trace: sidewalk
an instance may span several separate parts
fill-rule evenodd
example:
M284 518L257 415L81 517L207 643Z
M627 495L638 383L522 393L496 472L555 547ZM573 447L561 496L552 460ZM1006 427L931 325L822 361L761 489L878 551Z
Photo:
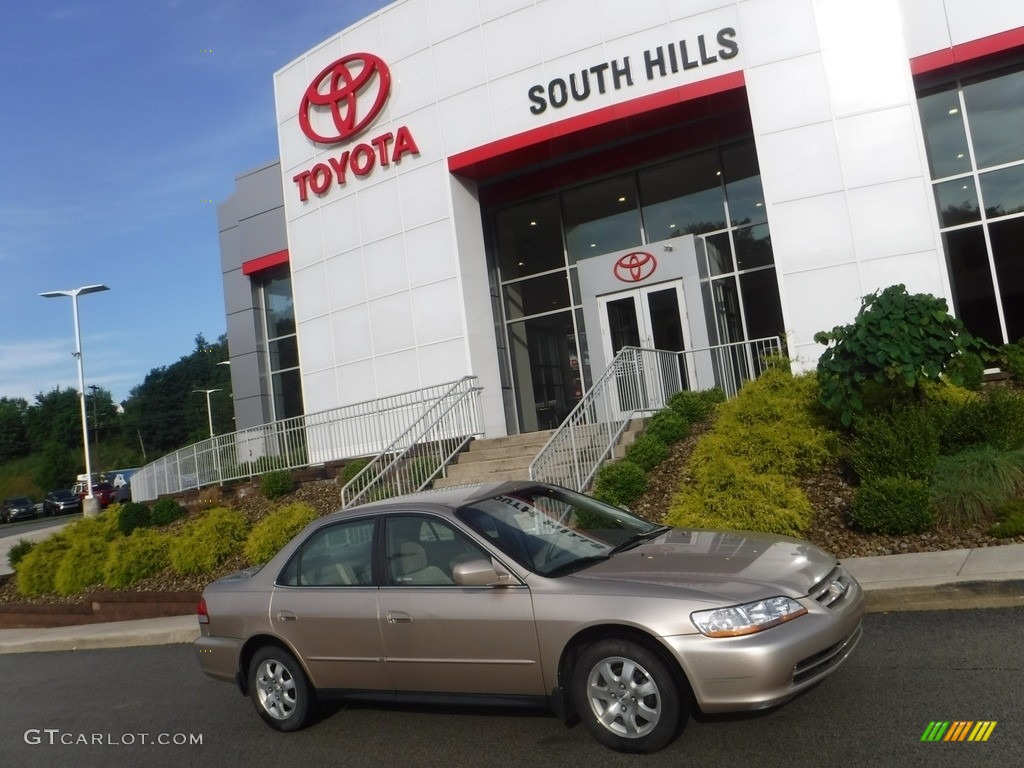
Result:
M870 612L895 611L962 609L1024 606L1024 543L971 550L958 550L846 559L843 563L866 591ZM49 651L69 651L90 649L190 643L199 636L197 620L193 615L167 618L43 629L0 629L0 654Z

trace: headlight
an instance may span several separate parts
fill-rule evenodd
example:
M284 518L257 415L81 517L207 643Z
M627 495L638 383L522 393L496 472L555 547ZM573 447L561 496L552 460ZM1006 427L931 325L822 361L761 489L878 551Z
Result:
M691 619L701 633L709 637L731 637L755 633L806 614L808 610L790 598L780 596L733 607L696 612L691 615Z

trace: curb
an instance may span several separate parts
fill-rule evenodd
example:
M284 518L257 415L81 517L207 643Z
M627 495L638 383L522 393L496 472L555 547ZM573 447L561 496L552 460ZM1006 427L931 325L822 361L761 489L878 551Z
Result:
M1001 608L1024 606L1024 579L1009 580L984 580L956 582L932 586L898 587L865 589L867 613Z

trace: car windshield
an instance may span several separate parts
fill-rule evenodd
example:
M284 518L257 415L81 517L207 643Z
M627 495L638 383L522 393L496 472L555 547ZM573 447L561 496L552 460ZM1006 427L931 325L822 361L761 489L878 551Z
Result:
M504 553L521 565L544 576L557 576L572 572L610 556L628 546L661 532L666 529L636 517L625 511L572 491L546 486L522 488L456 509L457 516Z

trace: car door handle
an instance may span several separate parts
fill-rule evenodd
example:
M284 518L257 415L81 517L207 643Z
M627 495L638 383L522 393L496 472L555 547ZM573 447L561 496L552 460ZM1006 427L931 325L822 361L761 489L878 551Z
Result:
M278 611L277 616L278 620L286 622L291 622L297 620L297 616L293 613L289 611Z
M387 622L391 624L408 624L412 623L412 619L410 615L404 612L398 611L389 611L387 615Z

